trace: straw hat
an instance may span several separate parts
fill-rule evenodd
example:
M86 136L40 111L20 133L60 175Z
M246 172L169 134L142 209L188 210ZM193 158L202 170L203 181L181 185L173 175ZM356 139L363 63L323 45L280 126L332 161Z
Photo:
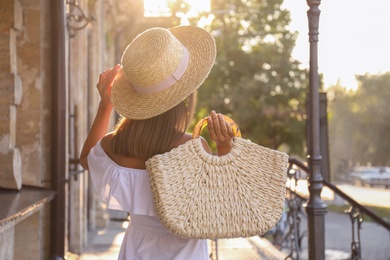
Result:
M204 81L208 75L214 63L216 55L216 48L214 39L206 30L193 26L180 26L169 29L159 28L153 28L145 31L136 37L127 47L122 55L120 72L113 84L111 94L112 103L116 111L124 117L132 119L148 119L163 113L176 106L197 89Z

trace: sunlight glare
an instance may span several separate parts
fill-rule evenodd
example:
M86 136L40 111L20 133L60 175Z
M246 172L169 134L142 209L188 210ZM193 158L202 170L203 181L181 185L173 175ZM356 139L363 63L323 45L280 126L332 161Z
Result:
M153 17L162 16L170 16L170 14L168 6L168 1L166 0L144 0L144 12L145 16Z
M358 86L355 75L370 73L383 73L389 70L390 47L389 49L390 39L390 16L387 14L390 7L390 1L386 0L373 0L369 2L364 1L348 0L339 1L335 0L323 1L319 7L321 11L319 28L318 59L319 72L324 74L324 88L339 84L349 89L356 90ZM309 60L308 21L307 14L308 6L306 1L287 0L283 2L283 7L290 11L292 20L289 29L299 33L292 55L302 63L302 67L309 68Z
M173 0L144 0L144 4L145 16L155 16L153 17L162 16L171 16L170 11L168 7L168 3ZM195 16L196 15L202 12L206 12L210 11L210 0L186 0L184 1L190 5L190 9L187 15L187 17Z

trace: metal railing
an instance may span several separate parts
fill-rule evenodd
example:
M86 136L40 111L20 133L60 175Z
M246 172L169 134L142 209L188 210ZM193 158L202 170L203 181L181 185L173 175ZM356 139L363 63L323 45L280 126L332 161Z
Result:
M286 209L281 220L274 228L272 232L271 242L279 248L290 251L286 259L292 259L297 260L301 259L302 241L308 233L302 231L300 224L302 218L306 218L306 214L304 212L303 205L307 203L307 199L298 194L296 190L296 184L299 178L299 168L300 169L309 174L310 172L309 168L302 162L296 159L290 159L288 171L289 185L287 188L286 205ZM350 206L350 208L344 212L349 215L352 227L352 231L350 259L353 260L362 260L361 247L360 230L364 219L363 216L367 216L373 221L390 232L390 223L380 217L368 208L362 205L339 189L333 184L327 181L323 180L323 185L327 187L347 202Z

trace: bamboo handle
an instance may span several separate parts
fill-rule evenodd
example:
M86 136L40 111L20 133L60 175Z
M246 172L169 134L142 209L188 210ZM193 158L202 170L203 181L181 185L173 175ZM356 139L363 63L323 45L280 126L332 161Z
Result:
M207 126L208 118L211 116L206 116L197 123L194 129L194 131L192 137L194 139L200 137L201 131ZM223 115L224 119L229 123L232 128L235 137L241 137L241 132L238 126L230 117Z

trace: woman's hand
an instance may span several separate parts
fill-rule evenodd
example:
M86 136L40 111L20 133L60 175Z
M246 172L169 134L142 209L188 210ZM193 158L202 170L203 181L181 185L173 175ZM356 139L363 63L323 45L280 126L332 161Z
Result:
M98 91L101 98L101 102L105 105L111 104L111 88L115 78L117 75L119 71L120 67L119 63L118 65L101 73L99 77L99 81L96 86Z
M232 147L232 140L234 136L233 130L228 122L226 122L222 114L218 113L218 114L213 110L212 110L208 119L208 129L211 140L212 140L216 143L217 147L218 155L223 155L229 153Z
M80 163L84 169L89 169L87 157L91 149L95 146L98 141L106 135L108 128L111 114L112 110L111 97L111 88L114 80L120 68L120 65L116 65L114 68L107 70L100 74L99 81L96 86L101 97L101 100L94 120L88 135L86 139L82 150L80 156Z

